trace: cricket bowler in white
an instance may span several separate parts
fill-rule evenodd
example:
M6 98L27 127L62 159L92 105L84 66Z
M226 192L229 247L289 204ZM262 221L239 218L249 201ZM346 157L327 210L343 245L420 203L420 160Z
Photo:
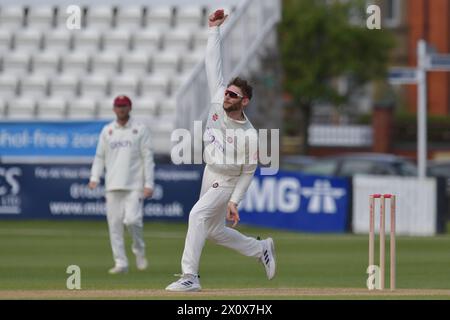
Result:
M109 270L110 274L126 273L129 267L124 244L124 225L128 229L133 239L132 250L136 258L136 266L138 270L145 270L148 265L145 253L145 245L143 237L143 198L148 198L152 196L154 187L154 163L149 129L143 124L135 121L130 115L132 104L131 100L126 96L121 95L115 98L113 110L116 115L117 119L108 124L102 129L99 139L95 156L92 167L89 185L91 189L96 188L106 168L105 180L107 221L115 266Z
M181 264L182 272L181 278L165 288L169 291L197 291L201 290L199 278L199 265L201 254L207 238L220 245L230 248L246 256L257 258L264 265L267 276L269 280L274 277L276 268L273 239L259 240L246 236L234 229L226 226L226 220L234 221L233 228L239 220L238 206L250 184L257 166L257 161L249 165L248 159L257 156L257 151L250 155L248 149L244 145L244 150L235 150L239 153L245 152L246 161L242 164L231 164L220 161L225 145L232 145L233 140L226 136L226 129L254 129L242 110L248 105L252 95L252 89L245 80L238 78L233 79L229 84L225 85L222 73L221 40L219 28L228 16L223 14L223 10L218 10L209 16L209 33L207 45L205 62L209 88L212 99L206 127L205 135L209 142L205 149L209 156L203 177L200 198L191 210L189 217L189 222Z

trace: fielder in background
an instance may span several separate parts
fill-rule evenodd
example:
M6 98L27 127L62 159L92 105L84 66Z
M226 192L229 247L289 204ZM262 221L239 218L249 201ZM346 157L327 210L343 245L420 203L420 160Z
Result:
M145 253L145 245L143 237L143 198L149 198L153 195L154 181L154 163L149 129L144 125L133 120L130 116L132 101L126 96L121 95L115 98L113 109L117 119L106 125L101 131L92 167L89 188L93 189L97 187L104 170L106 168L105 183L107 218L110 238L115 266L109 270L110 274L126 273L128 269L128 261L125 250L124 241L124 224L128 229L133 239L132 250L136 257L136 265L138 270L145 270L148 265Z
M220 245L230 248L244 255L258 259L263 263L269 280L274 277L276 268L274 250L274 244L272 239L258 240L244 235L232 228L226 226L226 220L233 221L235 227L239 220L238 206L250 184L257 166L257 161L250 163L249 159L257 159L257 151L252 155L246 145L242 151L230 136L225 135L231 130L255 130L243 111L249 103L252 96L252 88L244 79L234 78L227 86L224 82L222 71L221 40L219 28L227 17L222 10L218 10L209 16L209 32L205 62L209 88L212 99L206 127L206 136L210 136L206 143L205 151L209 158L203 176L200 198L190 212L188 229L186 237L184 250L181 262L182 272L181 278L165 288L169 291L197 291L201 290L199 279L199 261L206 239L209 239ZM244 154L245 160L244 164L224 162L224 146L234 148L237 154Z

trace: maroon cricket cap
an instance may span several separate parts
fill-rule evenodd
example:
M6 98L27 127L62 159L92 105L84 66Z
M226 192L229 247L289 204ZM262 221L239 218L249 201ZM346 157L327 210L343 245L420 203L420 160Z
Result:
M124 95L118 95L114 100L113 106L132 106L132 103L130 98Z

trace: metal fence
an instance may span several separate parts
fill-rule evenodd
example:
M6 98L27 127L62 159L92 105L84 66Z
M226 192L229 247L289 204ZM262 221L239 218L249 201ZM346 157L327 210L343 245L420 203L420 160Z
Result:
M310 146L334 146L357 147L367 147L372 146L373 138L373 131L371 126L361 125L346 125L342 126L332 125L310 125L308 132L308 142Z

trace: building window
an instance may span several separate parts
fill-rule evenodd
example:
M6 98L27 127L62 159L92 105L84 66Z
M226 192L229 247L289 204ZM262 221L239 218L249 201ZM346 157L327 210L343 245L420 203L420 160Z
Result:
M400 25L401 19L401 0L385 0L383 4L384 4L383 8L384 24L387 27L392 28L397 27Z

